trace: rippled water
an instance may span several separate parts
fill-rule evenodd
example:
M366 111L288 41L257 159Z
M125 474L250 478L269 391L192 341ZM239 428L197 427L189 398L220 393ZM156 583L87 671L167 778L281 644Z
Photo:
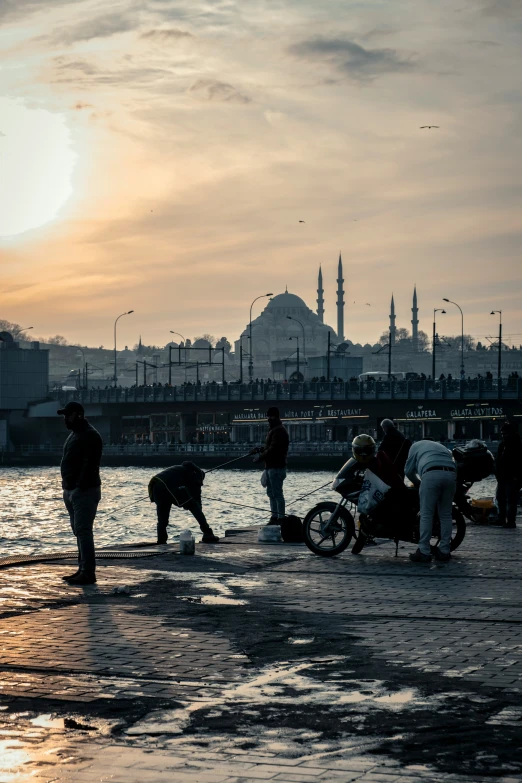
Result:
M42 467L38 468L1 468L0 473L0 556L68 549L75 546L62 498L59 469ZM156 471L144 468L130 467L125 468L104 468L102 474L102 498L95 526L95 538L99 546L113 545L155 539L156 525L155 506L148 501L147 484ZM204 508L208 521L219 536L227 529L266 522L270 514L268 500L260 482L260 471L222 470L207 476L203 494ZM328 471L290 472L284 486L289 509L303 516L318 500L334 500L338 496L327 487L303 501L293 504L293 500L332 479L334 474ZM196 533L199 528L189 513L172 508L169 537L177 535L182 529L189 527ZM494 481L489 479L473 488L472 494L479 497L494 495ZM260 510L250 509L234 506L232 502L254 506ZM122 508L141 498L146 498L133 507Z

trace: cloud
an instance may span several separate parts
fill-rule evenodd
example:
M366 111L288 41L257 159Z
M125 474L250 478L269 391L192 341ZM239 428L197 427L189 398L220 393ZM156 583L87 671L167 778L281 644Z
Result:
M231 103L246 104L251 102L251 98L241 93L233 86L227 83L209 79L202 79L195 82L187 91L204 100L211 101Z
M490 0L481 8L481 13L486 16L495 16L520 19L522 20L522 3L518 0Z
M98 38L106 38L118 34L130 31L135 28L137 22L136 15L132 14L115 13L83 21L71 27L59 29L48 39L55 43L70 44L82 41L92 40Z
M27 15L41 11L49 11L49 4L48 0L0 0L0 19L4 21L11 21L20 17L26 17ZM84 0L53 0L52 7L68 6L84 2Z
M194 37L191 33L175 28L169 28L167 29L152 29L144 33L140 37L143 39L151 39L160 42L167 42L189 37L190 38Z
M396 50L387 48L379 49L366 48L352 41L341 38L323 38L315 37L289 47L288 51L296 57L316 62L321 61L334 67L338 70L356 80L363 81L388 73L406 72L414 67L414 62L400 56Z

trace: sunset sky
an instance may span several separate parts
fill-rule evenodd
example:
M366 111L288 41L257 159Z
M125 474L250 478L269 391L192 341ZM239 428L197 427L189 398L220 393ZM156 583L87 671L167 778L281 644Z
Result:
M170 328L191 337L206 332L234 340L245 326L251 301L261 293L291 290L315 310L317 270L323 266L327 322L334 326L337 254L342 250L345 272L347 338L373 344L386 327L390 296L394 292L398 326L410 326L412 286L418 286L421 328L430 333L433 310L446 295L464 307L466 331L481 339L498 331L491 309L503 309L504 330L518 346L522 341L522 5L520 0L167 0L98 2L79 0L0 0L0 247L2 274L0 318L34 326L35 335L61 334L82 344L111 346L114 317L128 309L136 311L119 323L120 344L167 343ZM440 331L450 335L461 331L459 311L450 306ZM440 125L439 129L419 130L425 124Z

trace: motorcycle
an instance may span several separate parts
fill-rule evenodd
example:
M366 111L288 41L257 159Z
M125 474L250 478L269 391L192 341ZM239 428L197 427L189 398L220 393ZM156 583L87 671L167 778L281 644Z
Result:
M376 536L388 538L395 541L397 556L399 540L417 544L420 536L420 518L418 490L414 487L406 488L400 510L400 520L394 524L387 519L385 509L386 498L371 514L359 514L359 530L356 534L355 516L364 478L365 467L352 457L345 464L334 479L331 488L342 496L338 503L325 501L318 504L308 512L303 521L303 534L306 545L313 553L326 557L332 557L344 551L355 538L352 554L359 554L367 543ZM458 472L456 499L452 505L453 528L451 543L451 552L459 547L466 535L466 524L463 511L471 515L471 508L465 496L473 482L459 481ZM434 552L440 541L440 525L437 515L434 520L431 547ZM397 509L390 516L398 517Z

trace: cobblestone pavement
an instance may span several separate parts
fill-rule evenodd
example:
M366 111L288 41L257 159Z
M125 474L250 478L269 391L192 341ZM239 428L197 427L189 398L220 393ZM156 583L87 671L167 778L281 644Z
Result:
M98 585L81 589L68 587L60 579L75 564L59 562L0 570L0 781L144 783L148 782L241 783L264 780L292 783L362 781L415 781L459 783L492 780L510 783L522 780L522 602L520 564L522 532L472 526L458 554L447 564L412 564L406 546L395 559L393 545L385 541L356 557L347 552L335 559L317 558L300 545L259 545L253 532L231 536L215 546L199 546L196 558L181 558L172 547L158 547L154 558L100 561ZM130 587L130 595L112 593L122 584Z

